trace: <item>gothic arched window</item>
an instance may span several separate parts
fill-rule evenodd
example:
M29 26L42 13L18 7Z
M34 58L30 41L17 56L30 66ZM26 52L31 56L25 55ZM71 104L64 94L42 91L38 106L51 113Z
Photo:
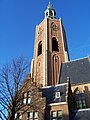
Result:
M54 36L52 39L52 51L59 51L58 46L58 42L56 38Z
M41 53L42 55L42 41L40 41L38 45L38 57Z

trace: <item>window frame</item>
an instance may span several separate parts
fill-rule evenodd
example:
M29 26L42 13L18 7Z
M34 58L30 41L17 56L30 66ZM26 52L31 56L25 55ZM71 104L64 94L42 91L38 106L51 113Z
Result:
M63 117L62 110L59 110L55 111L51 111L51 120L59 120L57 119L61 120L59 119L63 120ZM53 116L53 113L56 112L56 116ZM59 117L58 112L61 112L61 115Z
M15 113L15 120L20 119L18 120L22 120L23 117L22 112L19 112Z
M29 104L27 105L31 104L31 101L32 95L31 91L27 91L29 92L24 92L23 94L23 104L25 105ZM25 99L27 101L24 102ZM26 97L25 95L26 93ZM30 94L29 95L29 93L30 93Z
M58 91L56 92L55 93L55 98L60 98L61 97L61 93Z
M39 115L38 111L30 111L26 114L28 114L28 120L30 119L31 120L38 120L39 117L38 116L39 116L38 113ZM32 116L30 118L30 113L32 113ZM35 117L35 112L36 114L37 112L37 117Z
M75 97L76 103L76 108L78 109L82 109L86 108L86 103L84 93L78 93L77 95L77 92L75 96L77 97Z
M23 104L27 104L27 92L24 92L23 95ZM25 96L25 94L26 94L26 95ZM24 101L25 101L25 102L24 103Z

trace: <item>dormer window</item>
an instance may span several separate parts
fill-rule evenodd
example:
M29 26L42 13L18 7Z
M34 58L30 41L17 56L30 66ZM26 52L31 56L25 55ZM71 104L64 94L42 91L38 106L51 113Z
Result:
M61 96L60 97L60 92L56 92L55 95L56 98L60 98Z

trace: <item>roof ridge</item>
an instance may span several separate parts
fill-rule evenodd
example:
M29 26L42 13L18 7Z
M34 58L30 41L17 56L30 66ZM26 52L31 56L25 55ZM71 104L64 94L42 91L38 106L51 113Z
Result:
M75 59L70 61L64 62L62 63L68 63L77 61L85 59L90 58L90 57L86 56L88 57L86 57Z
M41 87L41 89L54 87L62 86L67 85L67 82L59 84L58 84L54 86L54 85Z

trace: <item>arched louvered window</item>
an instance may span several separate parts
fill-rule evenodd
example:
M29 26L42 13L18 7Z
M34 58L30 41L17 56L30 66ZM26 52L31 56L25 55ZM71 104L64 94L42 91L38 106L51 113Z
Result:
M42 55L42 41L40 41L38 45L38 57L41 53Z
M56 38L54 36L52 39L52 51L59 51L58 46L58 42Z

